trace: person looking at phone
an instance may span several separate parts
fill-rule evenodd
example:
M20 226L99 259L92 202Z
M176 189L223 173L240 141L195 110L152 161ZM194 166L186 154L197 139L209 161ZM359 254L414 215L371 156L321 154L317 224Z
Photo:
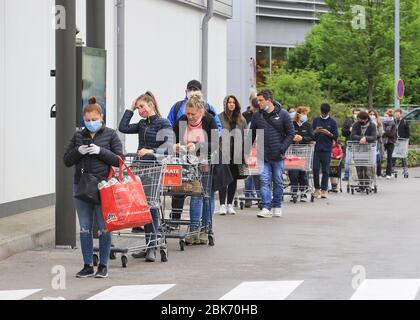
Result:
M312 125L314 132L316 144L315 148L313 166L313 171L315 191L314 196L319 199L322 198L327 198L331 157L331 153L334 141L338 140L338 134L337 121L330 116L331 108L329 104L325 103L320 106L321 115L319 117L315 118ZM322 167L322 181L320 185L320 170Z
M79 190L79 183L84 172L88 173L97 177L99 181L107 179L111 166L119 167L119 157L123 156L122 144L115 130L106 127L103 121L103 114L101 106L96 103L96 97L91 97L83 112L84 116L85 128L75 133L66 150L64 157L64 162L67 167L76 166L73 189L75 196ZM75 206L79 220L80 226L80 238L84 264L84 268L75 276L79 278L86 278L95 276L97 278L107 278L108 274L107 267L109 259L111 247L111 234L106 231L105 223L100 205L95 204L74 198ZM94 218L99 230L99 243L100 263L95 275L93 265L93 222Z
M119 132L127 134L138 134L139 140L137 154L142 161L156 161L156 156L168 154L172 150L173 142L173 133L171 123L166 119L161 117L158 104L154 95L149 90L134 100L130 109L126 111L119 125ZM151 209L151 213L153 218L153 224L145 225L146 239L146 243L151 245L146 251L140 251L131 255L135 258L144 258L148 262L154 262L156 259L156 248L155 244L156 238L156 234L159 228L159 217L157 209ZM138 122L130 125L130 122L136 110L138 110L139 115L142 119ZM133 228L132 232L138 232L140 228Z

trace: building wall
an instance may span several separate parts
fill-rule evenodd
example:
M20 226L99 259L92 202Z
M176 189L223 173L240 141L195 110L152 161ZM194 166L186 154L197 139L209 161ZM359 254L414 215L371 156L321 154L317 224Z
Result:
M242 105L243 109L246 109L250 92L255 86L254 81L255 74L251 65L251 58L255 59L256 27L256 11L255 0L234 0L233 17L228 23L228 93L237 96Z
M55 103L55 79L50 77L49 71L55 68L55 31L52 25L54 0L35 1L31 0L0 0L0 217L8 213L3 211L23 206L14 203L25 199L28 206L36 201L26 200L48 195L43 203L52 202L51 194L55 193L55 121L49 117L50 106ZM184 98L186 83L193 78L201 79L201 25L204 12L202 8L177 1L161 0L126 0L126 101L129 108L133 99L147 90L152 90L156 95L161 107L162 114L166 116L173 103ZM227 46L226 17L218 14L211 20L209 41L210 53L209 101L221 110L221 105L226 92ZM116 23L114 1L106 0L106 48L108 52L107 114L109 126L115 128L117 124L115 85L116 45L115 37L116 31L114 27ZM81 31L79 36L86 40L85 5L83 0L77 0L77 25ZM135 151L137 147L137 136L132 136L127 141L127 151Z

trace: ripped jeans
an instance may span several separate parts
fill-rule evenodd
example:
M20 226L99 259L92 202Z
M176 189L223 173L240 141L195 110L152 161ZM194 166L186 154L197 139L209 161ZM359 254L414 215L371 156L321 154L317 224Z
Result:
M74 202L78 217L80 226L80 238L84 264L89 265L93 265L93 222L94 218L99 231L99 246L100 264L106 266L108 265L111 247L111 234L105 231L106 228L100 205L96 205L74 198ZM74 185L73 190L75 194L78 189L78 185Z

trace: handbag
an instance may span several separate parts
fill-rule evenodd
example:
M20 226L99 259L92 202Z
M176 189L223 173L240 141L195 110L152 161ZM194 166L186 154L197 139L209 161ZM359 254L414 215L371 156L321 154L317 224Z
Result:
M241 180L246 179L249 177L250 173L249 169L248 164L244 163L246 164L241 164L237 166L238 170L238 176L236 178L237 180Z
M92 204L99 205L100 203L100 196L98 186L100 179L94 175L89 173L85 171L85 162L83 159L83 163L82 174L79 183L77 192L76 192L74 197L78 199Z
M118 183L109 183L100 189L101 207L107 231L109 232L121 230L129 228L143 226L152 223L152 217L145 192L141 181L136 178L129 167L123 161L119 156L119 168ZM123 182L123 172L125 168L130 178L129 181ZM112 179L115 172L113 166L111 168L108 181Z

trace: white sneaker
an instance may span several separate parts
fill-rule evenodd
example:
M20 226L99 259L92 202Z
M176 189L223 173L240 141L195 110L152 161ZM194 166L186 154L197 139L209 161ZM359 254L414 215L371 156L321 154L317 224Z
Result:
M227 207L227 214L230 214L235 215L236 213L232 204L229 204Z
M280 208L274 208L273 217L282 217L282 209Z
M227 213L227 209L225 205L221 205L219 213L221 214L219 215L226 215Z
M271 211L265 208L258 214L257 213L257 217L262 218L269 218L273 217L273 215Z
M386 176L387 181L388 180L391 180L391 176Z

